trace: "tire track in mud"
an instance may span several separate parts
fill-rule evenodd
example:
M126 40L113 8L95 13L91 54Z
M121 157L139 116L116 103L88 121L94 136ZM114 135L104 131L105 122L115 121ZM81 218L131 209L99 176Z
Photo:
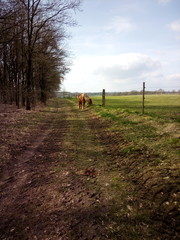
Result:
M98 170L97 165L98 161L101 162L103 158L102 148L98 142L94 132L90 128L88 123L90 116L90 114L87 109L83 111L79 111L79 109L75 109L74 105L70 101L66 109L67 113L67 117L66 121L68 129L61 151L65 150L65 154L64 158L66 163L69 163L63 169L62 175L66 175L66 178L62 179L64 190L62 197L64 204L65 202L66 214L70 216L66 223L67 227L66 234L61 239L109 239L103 222L106 218L106 202L98 186L97 181Z
M25 150L19 153L17 152L14 157L13 155L11 160L8 164L3 167L0 182L0 194L1 192L0 199L0 230L0 239L14 239L14 233L17 227L16 224L16 216L18 216L17 210L21 209L21 196L23 193L24 186L28 185L31 181L32 177L39 174L33 170L35 162L32 162L37 159L38 155L42 157L37 149L43 144L43 142L53 130L53 126L56 119L56 115L54 113L58 112L58 106L56 106L52 112L47 115L45 120L37 126L36 132L32 139L29 139L28 145ZM21 239L28 239L28 237L25 237ZM6 234L9 235L9 237L6 237ZM20 237L17 235L17 240ZM24 190L27 191L28 189Z
M93 151L93 159L97 153L92 149L96 147L91 139L89 141L90 129L88 129L87 120L78 109L74 110L74 106L69 106L61 100L61 107L57 113L52 113L47 121L42 128L43 132L33 141L32 145L16 157L16 161L5 167L1 180L0 217L0 239L43 239L103 239L102 223L101 216L104 211L102 204L100 204L100 193L87 187L87 183L91 182L95 183L95 169L90 168L92 160L91 157ZM80 162L76 163L76 161L86 161L87 157L90 164L82 166ZM85 143L89 146L86 148L82 147Z
M1 185L2 189L6 189L6 191L9 191L4 198L1 203L3 205L3 209L6 213L8 206L13 202L11 201L16 201L16 199L19 194L20 190L25 183L26 183L28 175L29 175L29 170L28 165L31 160L36 154L38 148L42 143L49 133L52 131L53 119L50 125L50 128L46 129L45 131L41 131L41 134L35 139L33 141L27 148L26 150L16 157L16 163L13 163L11 167L9 166L5 167L2 178L1 179L2 184ZM2 193L1 198L2 199L3 198L3 194ZM45 126L46 124L42 128L47 128Z

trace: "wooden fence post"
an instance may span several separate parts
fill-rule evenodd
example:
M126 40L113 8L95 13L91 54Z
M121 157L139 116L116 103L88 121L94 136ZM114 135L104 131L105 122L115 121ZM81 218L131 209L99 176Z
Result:
M142 114L144 114L145 102L145 82L143 82L143 86L142 97Z
M105 106L105 89L103 89L102 94L102 106Z

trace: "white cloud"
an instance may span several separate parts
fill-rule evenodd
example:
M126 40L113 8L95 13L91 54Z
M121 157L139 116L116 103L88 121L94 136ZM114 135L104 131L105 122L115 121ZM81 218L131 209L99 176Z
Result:
M180 74L171 74L169 75L160 75L159 77L152 79L151 84L149 87L153 89L151 90L155 90L161 88L165 90L180 90ZM153 87L153 88L151 87L152 85Z
M179 85L179 90L180 88L180 74L173 74L171 75L167 75L169 76L165 77L166 82L169 82L170 85L173 81L173 83L174 85L175 83L177 88Z
M82 91L86 92L91 91L101 91L102 88L105 88L109 91L118 91L138 89L142 87L142 82L144 81L151 82L152 79L157 79L160 75L161 66L160 62L155 59L153 59L147 55L145 55L138 53L127 53L114 56L85 57L80 58L80 59L75 61L71 72L68 77L67 85L71 86L70 91Z
M169 24L168 25L168 26L170 29L171 30L179 33L180 31L180 19L177 20Z
M136 27L135 23L133 23L131 19L123 17L115 16L117 17L114 17L110 23L105 27L105 30L108 30L118 32L131 31L136 29Z
M84 6L84 12L79 13L78 22L81 27L77 29L73 30L74 36L71 41L71 48L75 54L79 59L75 60L71 71L66 77L65 85L67 90L72 91L101 91L102 88L106 88L110 91L115 91L136 89L136 85L142 85L142 81L146 81L147 85L152 88L164 88L167 86L172 90L178 85L175 77L180 71L180 53L179 44L175 38L180 39L180 18L178 15L179 0L126 0L128 1L120 0L86 0ZM124 52L125 54L115 55Z
M127 54L123 54L115 56L111 56L103 58L100 62L99 66L95 69L95 74L101 75L105 78L111 78L111 80L120 80L141 78L147 74L147 73L151 73L155 71L161 67L160 63L158 61L151 58L149 56L137 53L125 53Z

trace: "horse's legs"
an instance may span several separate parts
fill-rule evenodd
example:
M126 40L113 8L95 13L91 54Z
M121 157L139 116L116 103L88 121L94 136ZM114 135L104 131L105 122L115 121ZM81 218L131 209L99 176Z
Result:
M79 101L79 109L84 109L85 107L85 102L87 102L83 99L82 101Z
M82 105L82 109L86 108L85 107L85 100L83 98Z

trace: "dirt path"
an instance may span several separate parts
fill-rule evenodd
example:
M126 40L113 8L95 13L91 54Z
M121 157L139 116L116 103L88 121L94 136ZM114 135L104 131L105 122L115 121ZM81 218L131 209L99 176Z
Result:
M160 227L162 228L164 223L154 222L147 214L142 205L138 200L135 187L126 177L123 171L118 169L112 168L112 157L107 151L106 147L102 143L102 137L108 137L104 135L105 129L96 116L93 116L89 109L79 110L72 102L61 99L54 106L43 120L37 127L37 129L27 141L28 143L25 149L17 150L8 164L3 165L0 183L1 196L0 197L0 240L31 240L35 239L40 240L99 240L107 239L132 240L149 239L153 240L164 239L168 240L173 239L178 239L176 233L167 231L164 233L159 232Z

